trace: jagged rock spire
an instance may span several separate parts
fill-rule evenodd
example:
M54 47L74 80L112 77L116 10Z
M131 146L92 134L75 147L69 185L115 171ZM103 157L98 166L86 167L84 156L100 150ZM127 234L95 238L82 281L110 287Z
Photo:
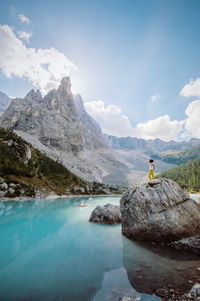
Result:
M42 96L41 92L37 89L36 91L33 89L32 89L26 94L25 99L35 100L33 101L41 102L42 100Z

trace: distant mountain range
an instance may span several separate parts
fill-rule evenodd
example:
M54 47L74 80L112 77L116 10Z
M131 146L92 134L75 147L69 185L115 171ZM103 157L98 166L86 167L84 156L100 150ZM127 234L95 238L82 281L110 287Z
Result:
M125 138L120 138L103 134L100 126L85 110L82 98L79 94L75 95L71 92L71 86L70 77L65 77L61 82L57 90L53 90L43 97L39 91L32 90L23 98L14 98L9 106L0 117L0 126L7 129L11 129L28 142L51 158L58 160L72 172L86 181L93 181L102 182L111 185L132 185L141 181L147 174L149 156L158 155L162 152L176 151L184 150L192 146L200 144L200 140L193 139L188 142L174 142L176 141L165 142L159 139L151 140L147 140L129 137ZM156 162L157 172L167 169L175 165L165 162L162 157L158 157Z
M154 139L148 140L132 137L118 137L109 135L108 137L111 142L111 144L112 148L116 149L131 150L141 150L146 152L150 154L155 153L186 150L184 149L186 149L200 144L200 139L196 139L194 138L189 141L178 142L176 141L169 141L167 142L160 139Z
M152 156L154 159L161 160L168 163L178 165L185 163L191 160L198 159L196 158L200 157L200 144L199 144L186 149L177 151L163 152L155 154L156 153L152 154Z

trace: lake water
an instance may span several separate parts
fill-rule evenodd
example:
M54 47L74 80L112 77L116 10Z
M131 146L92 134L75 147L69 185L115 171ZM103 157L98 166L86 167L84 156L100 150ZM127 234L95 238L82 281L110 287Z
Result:
M137 243L129 240L121 235L121 225L101 225L88 222L91 212L96 206L108 203L119 204L120 197L90 197L85 198L79 198L47 200L35 200L20 202L0 202L0 301L7 301L52 300L83 301L118 301L121 296L129 296L137 300L154 301L162 299L154 294L162 287L172 288L178 293L188 291L198 279L200 272L197 268L200 264L199 259L181 255L177 252ZM78 207L81 200L87 201L89 207Z

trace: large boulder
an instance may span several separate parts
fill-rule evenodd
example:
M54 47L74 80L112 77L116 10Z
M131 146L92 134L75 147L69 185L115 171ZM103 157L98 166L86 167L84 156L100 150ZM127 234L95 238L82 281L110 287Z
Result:
M92 212L89 221L92 222L108 224L112 224L121 223L121 215L120 208L121 207L110 204L107 204L103 206L97 206Z
M148 241L160 243L161 242L169 242L179 240L183 238L200 235L200 203L194 200L190 199L189 195L184 191L181 188L176 182L166 179L160 179L158 180L154 180L141 184L141 185L127 191L122 197L120 201L120 204L122 216L122 234L131 239L143 241Z

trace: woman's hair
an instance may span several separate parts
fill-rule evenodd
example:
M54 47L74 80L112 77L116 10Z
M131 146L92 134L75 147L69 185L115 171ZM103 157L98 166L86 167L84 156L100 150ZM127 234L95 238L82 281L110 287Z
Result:
M155 161L153 159L149 159L149 163L153 163Z

